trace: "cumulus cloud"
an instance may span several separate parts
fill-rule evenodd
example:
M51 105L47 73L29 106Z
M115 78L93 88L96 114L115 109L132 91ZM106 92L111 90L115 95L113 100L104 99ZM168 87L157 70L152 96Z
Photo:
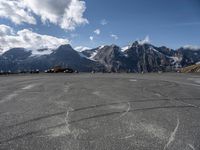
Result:
M145 44L149 44L150 42L150 37L148 35L142 40L138 40L138 43L141 45Z
M200 50L200 46L195 45L197 46L193 45L187 45L183 46L183 48L193 50Z
M55 37L47 35L43 35L39 34L27 29L20 30L15 33L11 27L4 25L0 25L0 35L1 33L0 40L0 44L2 51L1 53L6 51L10 49L11 48L17 47L21 47L29 49L39 49L48 48L52 49L57 47L63 44L68 44L69 42L69 40Z
M120 39L119 38L117 35L113 34L109 35L116 40Z
M103 19L103 21L102 19L100 23L102 24L100 25L104 25L103 26L108 24L107 20Z
M91 36L88 38L92 41L95 39L93 38L95 37Z
M4 24L0 25L0 36L2 36L14 34L14 32L12 28L6 25L2 25Z
M32 24L36 24L36 21L35 16L39 16L44 24L47 23L51 23L57 25L59 25L62 29L69 30L74 30L77 26L88 23L87 19L83 17L83 13L85 12L86 8L85 2L80 0L1 0L0 3L0 17L8 18L9 19L13 22L17 24L25 23Z
M23 2L24 1L18 0L1 0L0 3L0 17L9 19L16 24L27 23L32 24L36 24L36 20L31 13L27 8Z
M101 31L100 29L96 29L94 32L96 35L100 35Z

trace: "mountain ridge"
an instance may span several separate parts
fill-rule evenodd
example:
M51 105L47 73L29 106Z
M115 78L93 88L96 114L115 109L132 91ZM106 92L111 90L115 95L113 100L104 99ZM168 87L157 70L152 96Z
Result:
M69 44L62 45L55 49L48 49L48 48L40 50L40 49L32 51L27 49L21 48L13 48L7 51L0 55L0 70L12 70L10 71L24 70L39 69L43 71L52 67L58 65L65 67L70 67L77 70L84 72L96 71L117 72L145 72L168 71L174 71L178 68L186 67L194 64L200 61L200 49L191 49L188 47L182 47L176 50L174 50L165 46L158 47L153 45L149 43L142 43L142 44L136 41L131 44L125 48L122 48L114 44L101 46L88 50L84 50L80 52L77 51Z

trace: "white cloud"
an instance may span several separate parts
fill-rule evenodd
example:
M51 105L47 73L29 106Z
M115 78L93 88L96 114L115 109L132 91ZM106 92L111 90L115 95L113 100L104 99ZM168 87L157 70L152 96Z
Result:
M0 0L0 17L9 19L16 24L28 23L31 24L36 24L36 20L30 12L26 7L24 3L22 2L24 1L18 0Z
M2 36L14 34L14 32L12 28L6 25L2 25L4 24L0 25L0 36Z
M79 46L75 47L75 50L81 52L86 50L90 50L92 48L82 46Z
M145 44L149 44L150 43L150 39L148 35L147 35L144 40L138 40L138 43L141 45Z
M109 35L116 40L120 39L119 38L117 35L113 34Z
M10 49L11 48L17 47L21 47L29 49L39 49L48 48L52 49L57 47L63 44L68 44L69 42L69 40L55 37L47 35L42 35L34 32L30 30L26 29L21 30L15 33L14 33L12 28L8 26L2 25L0 25L0 33L4 33L0 35L0 44L1 48L3 51L4 52ZM5 33L5 29L7 30Z
M77 26L88 23L87 19L83 17L83 13L85 12L86 8L85 1L75 0L1 0L0 5L0 17L8 18L13 22L17 24L26 23L32 24L36 24L36 22L35 15L40 17L42 22L45 24L46 23L51 23L57 25L59 25L62 29L69 30L74 30Z
M187 45L182 47L186 49L196 50L200 50L200 46L195 45L197 46L193 45Z
M102 24L100 25L104 25L103 26L108 24L107 20L103 19L103 21L102 19L100 23Z
M91 36L88 38L92 41L95 39L93 38L95 37Z
M100 35L101 31L100 29L96 29L94 32L96 35Z

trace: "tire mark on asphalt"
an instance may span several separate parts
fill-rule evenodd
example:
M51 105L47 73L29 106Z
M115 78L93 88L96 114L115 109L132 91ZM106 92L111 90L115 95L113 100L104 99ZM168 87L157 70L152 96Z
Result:
M168 149L168 148L172 143L173 142L175 141L175 137L179 127L180 123L179 118L177 118L177 124L174 130L171 134L167 143L164 148L164 150Z
M122 101L110 103L95 105L89 106L77 108L76 108L72 111L75 112L89 109L102 107L114 105L122 104L131 103L135 103L133 102L138 103L143 102L158 101L170 101L170 99L164 98L162 99L149 99L137 100L123 101L122 103Z
M36 118L22 122L12 125L4 127L1 128L3 129L7 129L16 127L22 125L27 124L33 122L39 121L45 119L57 116L63 115L67 112L66 111L62 111L64 112L61 112L50 114Z
M84 110L96 108L108 106L121 104L132 103L149 102L153 101L151 102L158 101L171 101L174 99L168 98L163 98L161 99L145 99L137 100L123 101L122 103L122 101L110 103L95 105L83 107L77 108L74 109L73 112L81 111ZM200 98L183 98L181 99L186 99L190 100L188 99L195 100L200 100Z
M160 109L173 109L188 108L197 108L193 106L188 106L188 105L186 106L169 106L157 107L153 107L141 108L137 109L129 110L129 112L146 111L148 111ZM117 111L115 112L107 113L98 115L90 116L91 117L82 118L78 120L71 121L70 124L76 123L79 122L88 120L98 118L110 116L119 114L127 112L125 111Z
M0 141L0 145L2 145L9 142L17 140L24 138L28 136L31 136L42 132L48 130L56 128L61 127L67 124L65 123L61 123L63 124L60 124L53 126L45 128L39 130L33 131L23 134L13 137L12 138Z
M200 106L195 105L190 103L185 102L178 98L173 99L175 100L182 103L183 104L195 107L200 109ZM200 100L200 99L199 98L199 100Z
M94 105L86 107L77 108L77 109L70 110L70 112L76 112L84 110L92 109L102 107L116 105L120 104L133 103L147 102L154 101L152 102L157 101L169 101L173 99L147 99L145 100L135 100L131 101L117 102L104 104ZM43 119L49 118L61 115L63 115L67 112L66 111L62 111L64 112L61 112L50 114L36 118L32 119L22 122L12 125L8 126L2 127L4 129L16 127L21 125L33 122L42 120ZM181 98L184 99L196 99L200 100L200 98ZM122 112L122 113L126 113L130 112L130 110L129 108L127 112L127 110ZM187 106L188 106L192 107L197 108L197 107L193 105L188 105L186 102Z
M30 132L16 136L9 139L4 140L0 141L0 145L5 143L13 141L24 138L28 136L30 136L41 133L41 132L48 131L48 130L64 126L66 126L66 122L62 123L57 125L42 129L35 131ZM159 107L155 107L143 108L131 110L128 112L130 112L147 111L161 109L178 109L191 108L195 108L192 106L188 106L189 105L185 106L171 106ZM89 117L83 118L81 119L68 122L70 124L78 123L79 122L88 120L93 119L105 117L114 115L123 113L126 111L119 111L117 112L106 113L104 114L96 115Z
M142 100L135 101L119 102L112 103L106 104L95 105L86 107L79 108L71 110L69 111L74 112L76 112L84 110L96 108L108 106L121 104L128 103L140 102L155 101L160 101L167 100L169 99L165 99L159 100L161 99L156 100L152 99L153 100L144 100L140 101ZM41 121L40 120L56 116L63 115L67 112L65 111L61 112L45 115L37 118L32 119L22 122L12 125L4 127L2 128L4 129L16 127L21 125L37 121Z

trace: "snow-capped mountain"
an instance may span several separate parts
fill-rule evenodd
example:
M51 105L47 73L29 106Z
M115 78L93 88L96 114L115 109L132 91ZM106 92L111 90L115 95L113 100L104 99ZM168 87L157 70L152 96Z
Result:
M157 47L147 42L139 42L137 41L127 46L122 48L116 45L108 45L100 46L96 48L88 50L88 49L82 51L78 51L74 49L69 45L62 45L56 49L47 49L29 50L22 48L14 48L7 51L0 55L0 70L10 71L25 70L29 70L36 69L45 70L57 65L66 66L73 68L80 71L86 71L86 72L94 70L99 71L112 71L116 72L120 71L123 72L127 71L134 72L150 72L162 70L163 71L171 71L178 67L185 67L200 62L200 49L193 49L189 47L183 47L179 49L175 50L165 47Z

